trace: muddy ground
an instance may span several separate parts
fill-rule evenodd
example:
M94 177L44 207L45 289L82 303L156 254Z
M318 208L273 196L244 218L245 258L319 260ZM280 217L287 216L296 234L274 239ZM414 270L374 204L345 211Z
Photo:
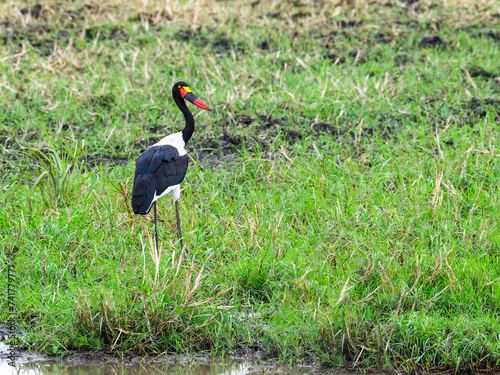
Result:
M214 138L207 138L205 132L206 126L198 125L193 140L186 148L189 154L196 159L205 167L214 167L226 164L241 158L242 153L254 150L262 154L263 158L273 158L272 145L277 138L281 139L288 149L292 151L295 144L301 144L306 139L316 141L325 136L324 140L343 144L357 155L362 154L367 144L374 139L382 138L396 144L401 136L410 139L414 136L406 125L413 120L412 115L390 116L381 119L373 124L366 124L359 132L356 124L346 123L339 127L327 122L317 122L304 120L303 122L291 121L284 117L276 118L262 114L253 115L245 114L223 120L215 127L221 131ZM452 111L453 120L459 128L466 126L475 127L477 120L485 117L489 111L497 112L497 121L500 121L500 100L494 97L483 99L473 97L463 103ZM120 157L109 155L88 157L84 161L90 170L99 165L119 165L128 163L130 159L126 157ZM161 126L154 126L149 129L153 135L145 140L136 142L137 148L143 151L168 134L167 129ZM482 70L470 70L469 75L491 77L493 73ZM442 140L446 146L453 147L455 141L451 138ZM434 120L437 126L447 120L437 116ZM323 148L324 155L330 155L328 148ZM310 146L310 150L314 152L314 147Z

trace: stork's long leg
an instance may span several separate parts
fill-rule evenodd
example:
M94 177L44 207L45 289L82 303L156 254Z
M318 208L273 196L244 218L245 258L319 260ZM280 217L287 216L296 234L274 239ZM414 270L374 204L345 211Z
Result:
M155 242L156 252L158 255L158 239L157 222L157 214L156 205L156 201L152 204L154 204L154 215L155 233Z
M176 209L176 217L177 223L178 235L180 240L181 246L181 250L183 250L183 237L182 235L180 222L179 207L178 201L179 200L175 201Z

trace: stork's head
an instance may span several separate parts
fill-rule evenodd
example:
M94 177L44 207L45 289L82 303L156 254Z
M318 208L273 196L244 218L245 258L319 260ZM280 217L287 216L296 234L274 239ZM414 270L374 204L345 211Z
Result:
M190 102L200 108L210 111L212 110L204 103L193 94L187 83L183 81L178 81L180 82L175 83L172 89L172 93L174 98L181 98Z

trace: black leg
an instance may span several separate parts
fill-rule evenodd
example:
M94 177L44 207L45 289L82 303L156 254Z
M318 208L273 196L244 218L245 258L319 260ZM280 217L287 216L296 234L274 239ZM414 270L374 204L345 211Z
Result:
M157 222L157 216L156 205L156 201L152 204L154 204L154 215L155 233L155 242L156 252L158 255L158 239Z
M183 250L183 238L181 230L180 221L179 208L178 201L175 202L176 206L176 215L177 223L178 235L180 240L181 246L181 250Z

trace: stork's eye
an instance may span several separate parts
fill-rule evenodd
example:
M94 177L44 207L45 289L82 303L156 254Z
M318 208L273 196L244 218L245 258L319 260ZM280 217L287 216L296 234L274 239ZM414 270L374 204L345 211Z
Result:
M181 87L179 84L178 86L179 90Z

